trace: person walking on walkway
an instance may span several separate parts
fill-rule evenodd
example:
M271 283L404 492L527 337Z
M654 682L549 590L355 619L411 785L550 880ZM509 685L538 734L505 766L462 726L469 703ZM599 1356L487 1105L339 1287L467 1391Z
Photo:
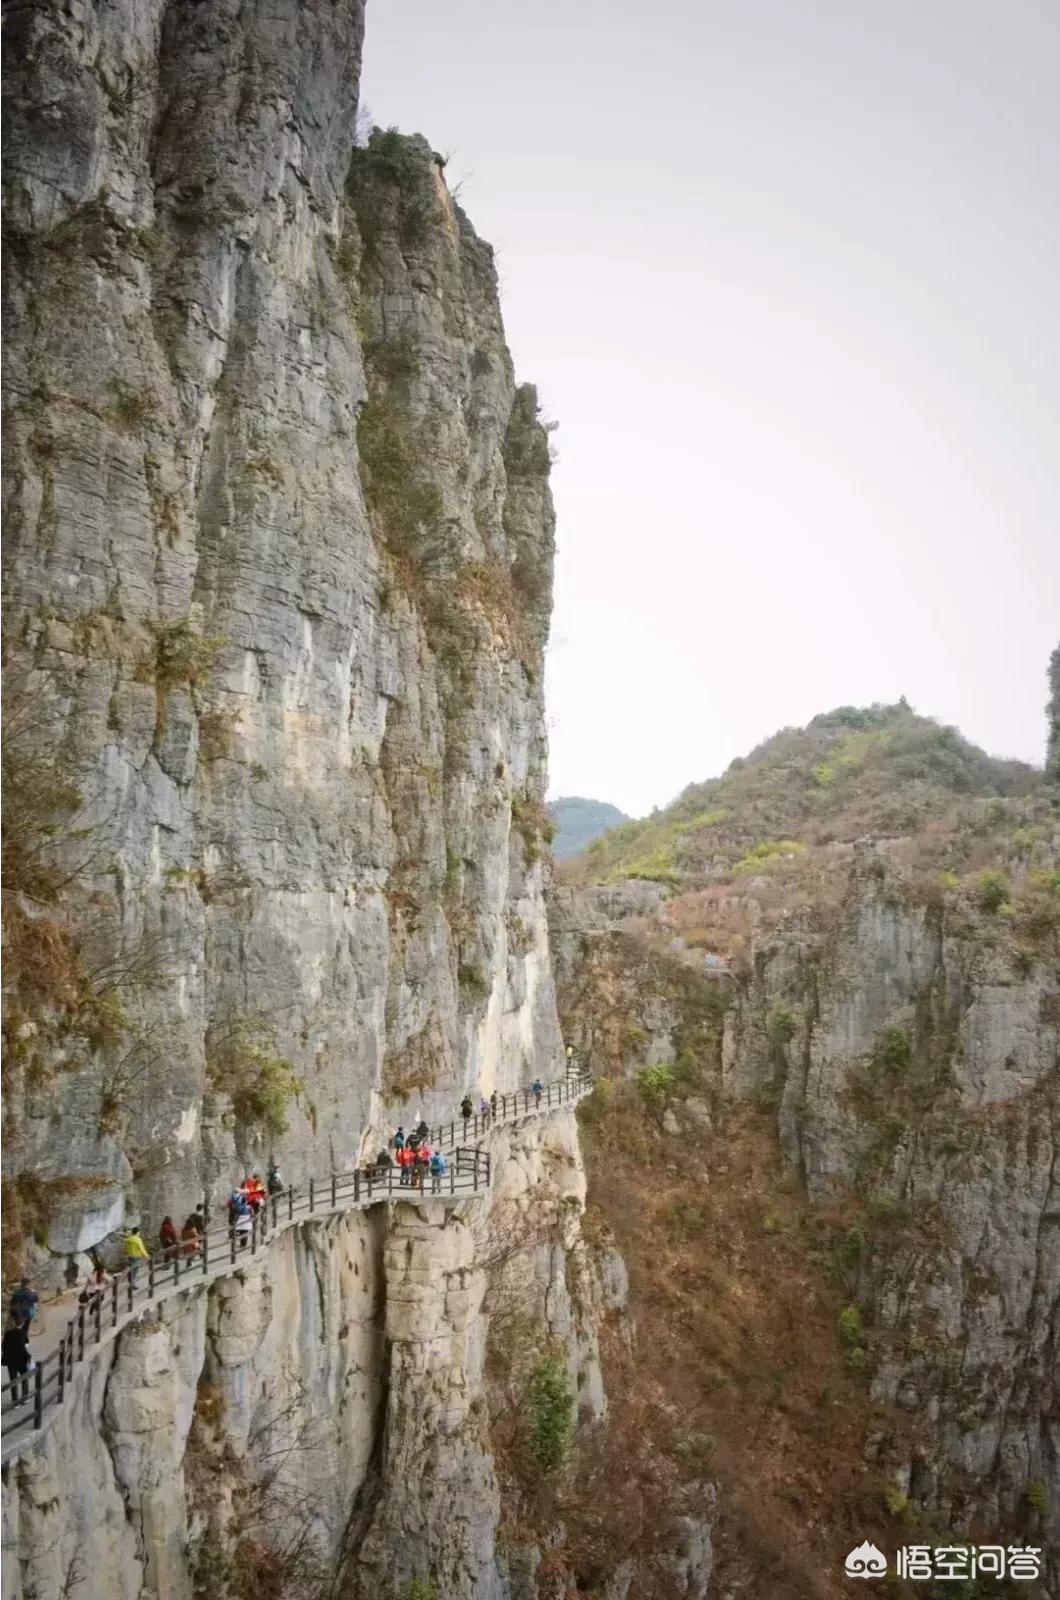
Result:
M415 1127L414 1132L417 1139L421 1144L429 1138L429 1127L427 1123L421 1116Z
M408 1186L412 1180L412 1176L415 1159L415 1153L409 1145L405 1145L397 1152L397 1159L400 1170L400 1182L402 1186Z
M111 1282L110 1276L101 1262L96 1261L79 1295L79 1304L91 1308L102 1295Z
M469 1094L465 1094L461 1102L460 1109L464 1124L464 1137L466 1140L468 1133L468 1127L474 1112L473 1102Z
M406 1142L406 1138L403 1126L399 1125L393 1138L393 1146L395 1153L399 1153L403 1148Z
M164 1260L168 1262L173 1260L179 1252L178 1233L171 1217L167 1215L163 1220L160 1229L160 1242L163 1248Z
M148 1260L149 1253L137 1227L133 1227L126 1231L124 1246L125 1254L131 1283L135 1288L141 1260Z
M442 1179L448 1169L444 1154L439 1150L435 1150L430 1157L430 1170L432 1181L432 1193L440 1192Z
M535 1078L531 1086L531 1090L535 1099L535 1106L539 1109L543 1090L543 1086L539 1078Z
M199 1251L201 1233L205 1231L198 1226L199 1220L197 1214L191 1213L187 1218L181 1230L182 1252L185 1257L195 1256Z
M253 1225L253 1216L249 1206L235 1218L234 1233L240 1249L245 1249L250 1238Z
M32 1289L27 1278L22 1278L11 1296L10 1307L10 1315L14 1321L29 1323L38 1315L40 1295Z
M283 1192L284 1185L280 1169L273 1163L269 1168L267 1176L267 1190L270 1197L276 1196Z
M429 1167L432 1153L430 1146L425 1140L419 1147L416 1153L416 1180L422 1192Z
M377 1172L384 1173L392 1167L392 1161L388 1151L383 1147L378 1153L374 1164Z
M27 1400L29 1392L28 1374L35 1368L29 1350L29 1319L15 1319L3 1335L0 1355L8 1375L12 1403L18 1404Z

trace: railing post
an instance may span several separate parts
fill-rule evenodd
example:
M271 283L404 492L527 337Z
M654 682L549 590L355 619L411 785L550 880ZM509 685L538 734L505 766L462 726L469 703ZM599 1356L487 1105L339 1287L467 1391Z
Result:
M309 1184L309 1210L312 1215L314 1208L314 1179L310 1177Z
M206 1276L208 1271L208 1256L209 1252L208 1237L208 1231L204 1229L201 1241L202 1265L203 1276Z
M43 1397L42 1393L43 1375L43 1367L41 1363L37 1363L34 1375L34 1419L33 1423L34 1429L41 1429L43 1417Z
M149 1298L154 1298L155 1292L155 1258L153 1254L148 1257L148 1290Z
M60 1338L58 1353L59 1357L58 1377L57 1404L62 1404L64 1399L66 1380L66 1341L65 1336Z
M257 1241L258 1221L257 1214L252 1212L251 1227L251 1251L252 1255L256 1253L258 1240Z
M134 1286L132 1273L130 1269L127 1273L127 1307L129 1312L133 1311L134 1297Z
M275 1231L278 1225L278 1197L275 1193L272 1197L272 1216L273 1230Z
M335 1210L337 1202L336 1181L336 1176L334 1171L331 1176L331 1208Z
M79 1363L84 1358L84 1305L79 1307L77 1322L78 1346L77 1359Z
M294 1203L294 1189L289 1187L288 1190L288 1220L293 1221Z
M180 1264L180 1252L179 1248L174 1253L173 1258L174 1280L175 1285L179 1284Z
M359 1204L360 1194L360 1169L356 1168L354 1174L354 1205Z
M476 1149L474 1153L473 1166L473 1187L477 1192L478 1186L478 1157L479 1153Z
M118 1319L118 1281L117 1277L113 1277L111 1281L112 1297L112 1326L116 1326Z
M392 1197L393 1185L394 1168L392 1164L387 1170L388 1178L388 1197Z
M101 1342L101 1317L102 1295L96 1294L93 1304L93 1312L95 1327L95 1341L97 1345Z
M233 1266L235 1265L236 1257L236 1232L234 1220L229 1228L230 1244L230 1259Z

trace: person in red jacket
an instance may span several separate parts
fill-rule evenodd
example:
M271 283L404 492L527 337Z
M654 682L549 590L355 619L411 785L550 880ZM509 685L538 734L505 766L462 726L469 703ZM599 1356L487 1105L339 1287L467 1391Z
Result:
M425 1139L419 1146L416 1153L415 1174L415 1182L423 1189L429 1169L429 1165L432 1152L428 1143Z
M407 1186L412 1182L415 1160L415 1152L406 1144L397 1153L397 1161L400 1168L400 1178L402 1186Z
M171 1217L167 1215L163 1220L160 1227L160 1240L164 1254L164 1260L169 1261L173 1260L178 1253L179 1236Z

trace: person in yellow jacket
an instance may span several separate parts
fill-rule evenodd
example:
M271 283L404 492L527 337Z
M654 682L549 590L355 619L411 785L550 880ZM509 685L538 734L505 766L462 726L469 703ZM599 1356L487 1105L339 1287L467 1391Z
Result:
M128 1230L125 1235L125 1253L131 1283L135 1286L139 1269L140 1261L148 1259L148 1251L137 1228L133 1227Z

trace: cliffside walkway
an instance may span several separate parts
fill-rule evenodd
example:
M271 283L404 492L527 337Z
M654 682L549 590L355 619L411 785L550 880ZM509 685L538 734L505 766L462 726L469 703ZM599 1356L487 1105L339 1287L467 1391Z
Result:
M582 1099L593 1088L590 1076L579 1072L544 1085L539 1098L529 1088L498 1097L497 1115L454 1118L428 1131L430 1144L446 1152L449 1170L444 1174L418 1173L402 1182L402 1169L366 1167L311 1180L301 1189L289 1188L270 1198L242 1236L226 1222L208 1226L195 1253L186 1256L181 1245L156 1251L133 1272L126 1268L116 1272L107 1288L88 1305L79 1304L53 1349L43 1354L32 1350L37 1369L23 1380L4 1384L0 1421L0 1464L6 1464L40 1436L69 1396L82 1367L148 1308L197 1284L237 1273L257 1258L283 1231L304 1221L391 1202L457 1204L488 1193L491 1182L491 1159L488 1150L456 1141L483 1138L494 1128L553 1113Z

